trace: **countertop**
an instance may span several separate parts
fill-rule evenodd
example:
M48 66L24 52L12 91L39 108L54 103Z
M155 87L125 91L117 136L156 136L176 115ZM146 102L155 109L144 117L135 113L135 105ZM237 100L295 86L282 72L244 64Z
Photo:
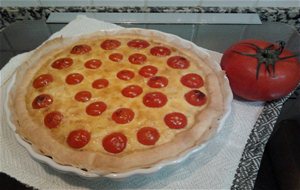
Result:
M296 189L300 187L299 181L300 177L300 161L299 150L292 147L299 147L300 121L299 122L300 102L300 87L289 97L277 101L267 102L262 114L267 115L273 108L277 109L279 116L275 118L277 121L275 126L271 126L268 132L261 132L257 126L254 126L253 131L250 136L241 159L240 167L237 169L236 178L231 189L238 189L243 186L239 177L243 172L245 165L250 164L254 164L247 161L251 147L262 146L263 148L259 155L263 154L262 163L258 173L254 177L254 182L258 175L254 189L270 188L275 189L279 189L283 187L289 187L289 189ZM45 40L53 33L60 29L65 24L46 24L44 19L36 21L25 21L16 23L6 28L0 33L1 45L1 69L11 57L20 53L34 49L38 45ZM240 31L247 31L238 39L248 38L259 33L263 39L275 39L279 37L287 39L293 38L293 35L299 35L299 33L283 24L277 23L265 23L261 25L244 26L242 25L236 26L228 25L224 26L212 25L196 25L197 32L191 40L203 47L221 52L225 50L235 39L223 41L223 45L219 46L203 37L203 31L208 32L221 30L225 31L225 35L235 35L231 30ZM143 25L147 28L154 28L169 32L171 30L176 34L184 38L185 34L186 25L181 26L171 25L164 27L160 25ZM0 179L4 181L8 188L19 188L20 184L1 173ZM294 40L289 40L288 47L292 48L295 52L299 52L299 37ZM272 30L273 27L278 30L285 31L284 34ZM257 141L261 140L260 145L250 141L254 139ZM286 150L283 156L279 156L283 153L277 150ZM256 161L259 167L261 158ZM282 138L288 134L288 138ZM262 116L261 120L266 119ZM34 30L34 39L32 36ZM266 144L266 148L263 152L263 150ZM291 162L292 159L296 162ZM25 188L23 185L21 188Z

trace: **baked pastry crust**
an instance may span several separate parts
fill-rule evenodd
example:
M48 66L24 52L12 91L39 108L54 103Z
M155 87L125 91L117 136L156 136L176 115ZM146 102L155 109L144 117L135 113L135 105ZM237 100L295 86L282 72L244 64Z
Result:
M56 162L63 165L70 165L79 168L98 173L116 173L128 171L139 168L148 168L164 160L174 159L190 150L194 147L204 143L214 134L220 125L220 121L228 111L230 103L232 99L232 94L224 73L217 64L213 61L209 55L201 51L198 47L191 43L174 36L156 31L139 29L120 29L122 30L102 31L88 35L69 38L60 37L45 43L34 52L32 56L17 69L15 84L10 93L9 103L17 133L32 145L36 150L42 154L50 157ZM169 47L176 47L175 49L193 61L193 63L199 63L204 80L207 99L205 106L194 114L194 120L188 128L178 132L169 141L143 149L136 149L118 154L113 154L101 151L97 151L82 149L74 149L59 141L48 128L41 126L40 118L31 115L28 107L32 105L28 100L28 91L37 72L45 65L44 60L56 54L58 50L63 50L71 47L78 43L95 40L101 38L118 38L141 39L153 40L159 42ZM109 102L108 106L114 102Z

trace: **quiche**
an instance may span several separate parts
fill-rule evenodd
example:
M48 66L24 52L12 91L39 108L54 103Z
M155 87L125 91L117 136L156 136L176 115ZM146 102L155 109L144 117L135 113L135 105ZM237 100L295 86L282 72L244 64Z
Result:
M120 173L141 168L149 168L163 161L175 159L207 141L216 131L221 121L229 110L232 97L231 91L224 73L209 55L205 53L192 43L172 35L152 30L140 29L121 29L109 31L100 31L92 34L68 38L60 37L46 42L41 46L17 69L15 82L10 93L10 108L17 133L41 154L49 157L59 164L66 165L97 173Z

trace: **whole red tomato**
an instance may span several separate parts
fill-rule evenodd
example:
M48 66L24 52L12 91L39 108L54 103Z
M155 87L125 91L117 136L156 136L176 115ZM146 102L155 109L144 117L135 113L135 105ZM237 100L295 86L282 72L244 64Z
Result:
M221 67L225 71L230 83L230 85L234 93L238 96L248 100L256 100L267 101L276 99L286 95L294 89L300 81L300 64L295 56L291 51L284 49L284 42L280 42L279 44L275 44L260 40L249 39L238 42L225 51L221 61Z

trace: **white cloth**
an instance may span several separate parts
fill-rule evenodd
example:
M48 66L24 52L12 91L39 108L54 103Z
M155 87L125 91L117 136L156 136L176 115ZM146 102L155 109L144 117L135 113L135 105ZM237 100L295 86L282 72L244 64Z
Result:
M28 153L22 146L18 144L14 136L14 132L8 127L6 116L4 109L7 81L21 61L20 60L25 59L31 53L25 53L12 58L9 62L1 71L0 75L1 83L1 117L0 140L0 170L24 183L39 189L116 189L124 188L127 189L229 189L232 183L241 156L251 130L263 107L263 102L245 102L235 99L232 104L232 111L220 133L209 142L206 147L190 157L182 163L166 167L155 173L148 175L137 175L118 181L102 178L89 180L73 175L59 172L49 166L36 161ZM80 16L71 22L58 32L52 35L50 39L61 35L66 36L70 36L88 33L103 29L112 29L120 26L88 18L84 16ZM221 54L209 51L220 60Z

